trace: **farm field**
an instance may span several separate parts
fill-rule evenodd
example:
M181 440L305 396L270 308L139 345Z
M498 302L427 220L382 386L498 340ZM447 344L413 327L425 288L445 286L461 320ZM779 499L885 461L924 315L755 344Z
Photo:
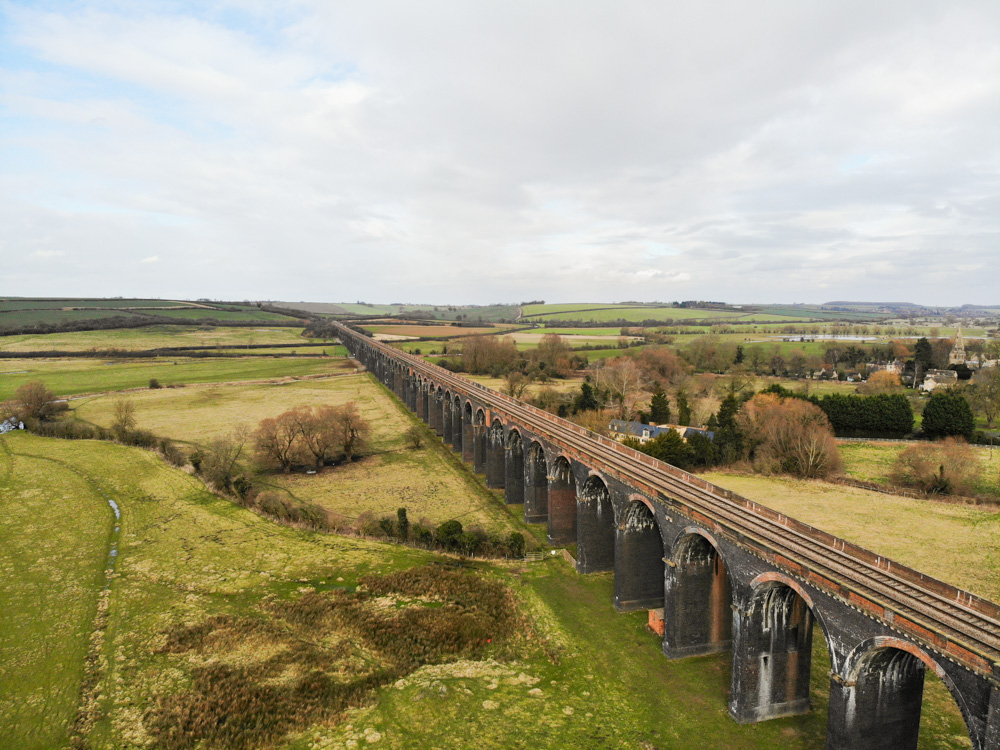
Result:
M298 319L277 313L251 308L247 308L237 311L212 308L199 308L189 309L185 308L159 311L153 313L158 317L193 320L206 318L227 321L294 321Z
M575 378L559 379L554 378L544 383L534 382L529 385L526 392L529 395L536 395L539 390L547 387L561 393L579 393L582 379ZM479 383L497 391L501 391L505 383L504 379L496 378L486 375L474 375L461 372L460 376L469 380Z
M843 465L845 475L852 478L886 485L890 484L889 476L894 463L900 454L914 443L894 442L878 442L838 441L838 449ZM1000 503L1000 450L983 446L973 447L982 467L982 478L975 490L979 493L992 496Z
M439 338L469 336L482 334L487 335L499 334L508 326L488 327L477 328L448 325L372 325L363 327L375 334L382 334L419 337L430 337Z
M250 344L284 344L305 343L312 340L302 339L300 329L289 328L203 327L163 325L138 328L41 334L29 334L0 337L0 351L20 352L39 351L83 351L98 349L144 350L165 347L207 346L234 347Z
M818 481L709 472L702 475L705 479L767 506L953 584L995 601L1000 601L1000 514L996 510L901 497Z
M610 322L620 320L639 322L646 320L687 320L732 319L738 317L738 313L721 310L702 310L666 307L610 306L580 304L578 305L560 305L546 306L537 312L529 313L527 307L521 321L545 323L562 320ZM562 309L548 310L549 307Z
M160 358L144 360L39 359L21 360L0 360L0 400L9 399L21 384L34 380L42 380L57 396L63 396L148 387L150 378L157 378L163 386L296 377L337 373L353 367L348 359L318 356L298 358L241 357L237 358Z
M70 298L2 298L0 302L0 311L42 309L86 308L90 307L123 309L138 308L166 308L190 306L197 303L174 300L89 298L74 299Z
M295 685L303 674L338 674L340 680L364 676L379 657L342 626L332 622L319 631L311 620L287 618L330 597L349 597L363 574L391 574L438 558L430 553L387 544L293 530L275 524L208 494L194 478L137 449L88 441L61 442L20 434L3 438L17 462L32 456L57 460L75 474L95 478L122 507L121 549L110 591L108 624L100 654L101 713L86 713L89 745L96 750L131 750L161 743L163 726L156 718L195 703L199 681L212 674L222 695L261 695L261 715L271 722L292 699L281 685ZM676 750L704 747L805 750L821 746L825 735L828 667L819 637L813 658L812 713L743 727L727 718L728 654L668 662L661 654L659 639L645 631L645 613L617 614L612 606L613 575L579 576L560 558L537 563L466 566L480 579L509 586L526 622L517 638L489 645L464 658L429 664L362 695L361 706L324 718L285 723L254 746L298 750L376 745L391 748L576 747L623 748L647 746ZM930 680L922 720L921 750L963 747L964 731L953 702ZM0 736L4 748L65 747L64 743L33 744L25 723ZM411 596L389 596L387 614L422 605ZM71 491L64 501L73 512L86 499ZM226 700L221 711L240 711L239 704ZM195 747L193 736L184 735L179 747ZM41 627L45 612L28 611ZM12 593L17 603L27 593L20 587ZM200 711L219 710L208 702Z

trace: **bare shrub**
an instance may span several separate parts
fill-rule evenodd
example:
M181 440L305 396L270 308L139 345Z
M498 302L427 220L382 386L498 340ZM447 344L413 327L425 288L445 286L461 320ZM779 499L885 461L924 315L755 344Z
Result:
M425 437L423 428L418 425L413 425L406 431L405 436L407 443L409 447L416 450L422 447Z
M820 408L809 402L796 398L783 399L776 394L760 393L746 403L737 416L737 422L744 434L749 457L756 471L764 473L788 473L807 478L826 476L840 469L839 456L829 420Z
M898 485L915 488L931 494L971 494L982 473L982 468L974 449L960 438L950 437L937 442L912 446L903 451L897 459L890 473L890 480Z

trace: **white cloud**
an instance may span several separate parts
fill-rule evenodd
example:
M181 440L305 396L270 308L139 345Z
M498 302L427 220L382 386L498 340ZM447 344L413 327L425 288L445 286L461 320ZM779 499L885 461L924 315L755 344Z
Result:
M0 78L0 103L10 115L0 129L0 223L5 229L0 271L12 257L43 259L42 253L68 253L57 270L23 261L9 268L22 289L51 293L160 295L454 301L711 298L731 301L887 297L933 303L995 302L1000 176L1000 6L984 1L952 6L918 2L806 4L771 1L765 4L535 3L386 2L333 4L304 0L274 13L270 4L210 4L187 16L161 7L93 2L42 11L30 4L2 6L10 29L0 43L19 53ZM137 247L160 261L155 278L129 269ZM239 29L224 24L238 11Z
M150 256L142 259L140 262L146 264L152 264L159 263L160 259L159 256Z

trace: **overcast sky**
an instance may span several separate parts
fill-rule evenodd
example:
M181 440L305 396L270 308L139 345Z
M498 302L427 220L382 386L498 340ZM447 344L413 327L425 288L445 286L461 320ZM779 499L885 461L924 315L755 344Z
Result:
M678 300L820 302L839 299L909 301L927 304L1000 303L1000 2L761 1L426 1L20 2L0 1L0 295L90 295L436 302Z

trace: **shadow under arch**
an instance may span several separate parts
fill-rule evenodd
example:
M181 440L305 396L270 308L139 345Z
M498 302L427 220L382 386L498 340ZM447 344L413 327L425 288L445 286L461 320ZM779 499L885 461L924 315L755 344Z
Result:
M663 650L666 655L673 658L711 654L726 651L731 647L733 623L733 585L731 574L717 540L702 527L688 526L676 534L669 547L670 553L665 570L664 623Z
M525 454L524 461L524 520L529 523L546 523L548 518L548 468L544 450L541 444L536 440L532 440Z
M738 603L734 618L740 621L734 625L732 680L730 714L741 724L804 713L810 710L810 682L813 657L813 625L818 622L826 650L836 670L836 650L832 646L828 628L821 613L806 590L791 577L779 572L768 572L757 576L751 583L746 600Z
M859 643L846 657L842 676L835 670L831 685L830 717L828 723L828 749L833 750L847 750L858 747L874 750L915 750L918 744L925 689L925 674L927 670L940 679L956 705L975 749L984 748L984 739L979 736L978 725L970 719L973 715L963 694L952 678L930 654L912 642L890 636L878 636Z
M615 569L615 550L616 522L615 511L606 482L596 474L592 473L583 484L576 498L577 532L577 570L581 573L590 573Z
M504 482L505 494L505 504L523 504L525 500L525 466L523 440L518 429L512 427L507 434L505 442L505 478Z
M615 607L620 611L635 611L641 609L656 609L664 606L665 574L665 545L653 506L644 496L635 495L630 497L615 531Z
M504 424L499 418L494 417L487 432L486 451L486 485L490 488L501 489L505 487L505 447Z
M463 450L465 418L464 411L461 399L458 395L454 395L452 405L452 444L453 450L461 455Z
M569 460L565 456L559 455L549 464L547 499L548 497L548 523L547 540L549 544L555 546L573 544L577 542L576 488Z
M465 401L461 408L462 418L462 448L461 453L463 462L474 463L474 424L473 407L471 401Z

